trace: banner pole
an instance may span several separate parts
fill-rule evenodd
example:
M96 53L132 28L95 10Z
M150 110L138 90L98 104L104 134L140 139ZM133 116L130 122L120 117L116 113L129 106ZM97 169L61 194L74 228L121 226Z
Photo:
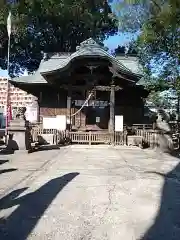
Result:
M6 143L7 145L8 139L8 131L9 115L9 86L10 88L9 83L10 63L10 51L11 35L11 13L10 11L7 19L7 24L8 40L8 47L7 64L7 72L8 76L7 80L7 84L6 101L6 122L5 137Z

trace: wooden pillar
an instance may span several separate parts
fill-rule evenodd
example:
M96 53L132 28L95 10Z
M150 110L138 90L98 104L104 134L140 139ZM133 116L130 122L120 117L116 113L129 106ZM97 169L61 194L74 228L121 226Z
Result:
M40 97L35 97L34 95L33 100L33 105L32 103L33 108L36 108L37 112L37 123L40 123Z
M69 129L70 131L71 129L71 105L72 99L71 94L71 90L72 89L68 90L67 101L67 121Z
M114 133L115 127L115 86L113 85L111 85L110 96L110 112L109 127L109 131L110 133Z
M40 123L40 119L41 121L40 116L40 104L38 98L37 101L37 106L36 104L37 108L37 122Z
M38 109L38 114L37 112L38 118L38 122L42 121L41 120L41 104L43 100L43 95L42 91L40 91L39 96L37 101Z

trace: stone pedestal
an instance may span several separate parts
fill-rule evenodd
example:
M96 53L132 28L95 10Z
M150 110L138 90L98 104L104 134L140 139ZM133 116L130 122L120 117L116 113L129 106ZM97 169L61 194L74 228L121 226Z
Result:
M137 136L133 135L131 136L127 136L127 142L128 146L137 146L141 147L143 143L143 137L141 136Z
M161 152L169 153L170 152L173 150L173 146L172 139L170 135L170 134L165 133L161 135L159 135L159 146L158 146Z
M30 133L28 125L26 120L21 119L15 119L10 122L8 129L9 140L8 141L8 145L7 147L8 149L15 148L16 145L16 149L11 149L14 150L30 150L31 146L30 139Z

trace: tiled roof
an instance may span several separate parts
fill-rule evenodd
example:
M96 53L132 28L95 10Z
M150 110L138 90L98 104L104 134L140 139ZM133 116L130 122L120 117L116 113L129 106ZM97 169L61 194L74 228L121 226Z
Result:
M142 74L142 68L138 61L137 57L127 56L116 56L116 59L122 64L132 71L133 73L138 74Z
M47 74L46 73L64 69L68 67L72 60L83 57L97 57L107 59L111 62L114 66L118 70L122 72L128 73L132 75L136 74L132 72L128 67L124 65L113 56L106 51L103 47L98 44L92 39L91 38L81 43L80 46L77 47L77 51L71 54L70 56L66 57L63 56L61 59L51 59L46 62L47 63L44 62L41 64L45 66L39 71L43 74ZM44 68L44 72L43 70Z
M31 84L31 83L36 84L42 84L47 83L47 82L43 76L47 73L50 73L58 70L62 71L68 67L72 61L72 60L77 59L83 57L97 57L103 59L108 59L116 70L131 76L135 75L134 76L136 77L140 75L140 73L138 69L138 64L137 59L122 56L121 58L119 57L115 57L108 53L103 47L98 44L92 39L91 38L83 42L77 47L77 51L73 53L61 53L53 55L48 59L43 59L40 64L39 68L36 73L33 74L28 76L24 76L16 78L14 78L10 80L12 83L15 82L20 84L24 83Z
M13 83L14 82L21 84L23 83L30 84L34 83L35 84L43 84L48 82L44 79L44 77L40 74L41 73L37 71L36 73L28 76L23 76L14 78L9 81Z
M58 54L54 55L47 60L45 60L45 59L41 61L38 71L42 73L43 72L50 71L48 70L54 69L52 68L58 69L59 65L60 65L68 58L70 54L66 53L68 54L65 54L61 53L63 54Z

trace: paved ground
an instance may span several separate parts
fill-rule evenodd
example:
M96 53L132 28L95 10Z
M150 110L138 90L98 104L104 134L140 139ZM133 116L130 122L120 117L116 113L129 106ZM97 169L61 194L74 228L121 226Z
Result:
M50 239L65 240L124 240L147 239L163 240L180 239L180 205L179 201L180 193L180 186L179 182L180 176L179 163L179 159L163 154L158 154L150 150L131 149L125 148L114 149L110 147L86 147L68 147L57 150L37 152L27 155L19 153L12 156L0 156L0 239L5 240L42 240Z

